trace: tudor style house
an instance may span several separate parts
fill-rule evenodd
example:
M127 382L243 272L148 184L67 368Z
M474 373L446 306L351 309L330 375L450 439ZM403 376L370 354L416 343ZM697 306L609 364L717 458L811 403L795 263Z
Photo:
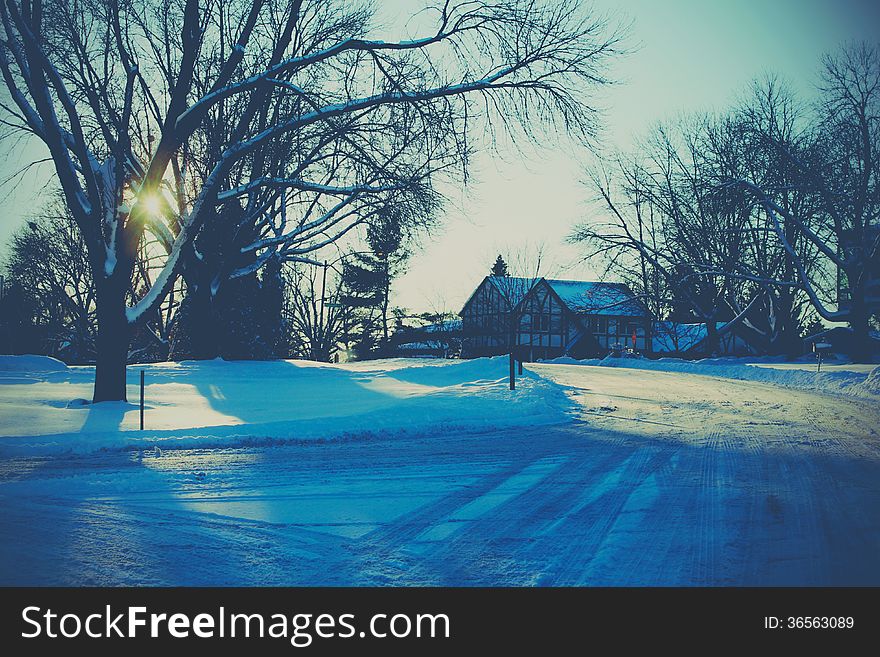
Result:
M462 357L475 357L508 353L512 340L517 357L529 361L568 355L577 358L603 356L615 348L633 347L641 353L651 348L645 337L649 314L625 284L502 276L487 276L470 297L460 313L462 320Z

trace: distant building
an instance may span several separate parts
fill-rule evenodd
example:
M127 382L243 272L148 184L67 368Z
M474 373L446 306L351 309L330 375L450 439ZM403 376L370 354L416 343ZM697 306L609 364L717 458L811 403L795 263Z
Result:
M611 350L632 347L639 351L650 350L646 330L649 321L647 310L626 285L613 283L499 276L486 276L461 310L463 338L462 357L475 357L508 353L512 343L517 356L524 360L544 359L567 355L577 358L604 356Z
M458 358L461 354L462 322L458 319L449 319L443 321L418 327L411 327L402 329L395 334L395 339L399 341L396 347L397 356L406 357Z
M720 334L714 349L708 347L708 332L706 323L682 323L667 321L653 323L652 332L652 351L654 355L663 356L688 357L692 358L712 355L725 356L734 355L738 356L757 355L761 352L735 329ZM716 322L716 331L720 332L726 327L726 322Z

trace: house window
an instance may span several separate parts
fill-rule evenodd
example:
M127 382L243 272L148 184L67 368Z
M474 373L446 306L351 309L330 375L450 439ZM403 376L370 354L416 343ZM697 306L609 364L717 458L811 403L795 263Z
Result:
M637 337L644 337L645 333L644 328L640 323L631 322L627 324L627 337L631 338L634 333L635 333Z

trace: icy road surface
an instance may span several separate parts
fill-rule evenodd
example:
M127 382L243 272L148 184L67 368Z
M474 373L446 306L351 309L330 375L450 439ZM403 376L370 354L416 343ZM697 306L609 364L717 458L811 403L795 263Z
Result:
M535 365L528 368L563 385L577 404L577 416L564 424L395 438L303 443L284 447L173 450L54 456L13 456L0 460L0 584L125 585L880 585L880 417L876 402L692 374L569 365Z

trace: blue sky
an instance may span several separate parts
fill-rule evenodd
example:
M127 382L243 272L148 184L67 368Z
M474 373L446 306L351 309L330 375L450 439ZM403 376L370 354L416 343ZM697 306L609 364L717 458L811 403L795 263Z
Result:
M621 83L603 90L598 100L604 109L603 147L628 149L656 123L688 112L722 111L742 96L751 81L767 73L779 74L806 103L814 98L820 57L850 40L877 40L880 29L880 3L859 0L597 0L597 9L615 12L632 21L630 44L636 50L613 66L610 74ZM489 157L478 158L474 186L446 212L443 232L415 257L406 276L397 283L398 303L417 308L424 298L433 306L441 301L457 311L499 253L519 248L533 253L535 245L543 242L550 275L568 278L594 278L595 268L579 261L577 249L562 242L574 223L589 215L591 190L581 184L583 162L597 155L585 154L578 158L556 149L538 152L525 163L513 154L502 161ZM400 0L388 4L405 14L405 7L420 3Z
M877 40L880 23L880 3L863 0L595 0L598 10L613 12L632 24L629 44L635 51L613 65L610 75L621 83L602 91L597 100L604 110L604 147L629 149L655 123L683 113L722 110L740 97L751 80L769 72L777 73L807 102L814 94L820 56L849 40ZM524 156L513 152L475 158L473 183L468 190L454 190L441 227L412 259L408 272L396 283L396 302L416 310L441 308L458 309L490 266L497 252L530 251L544 243L548 272L561 277L591 277L591 265L578 262L577 250L562 243L571 226L589 213L590 190L581 184L583 162L594 155L584 153L574 156L569 148L537 149ZM39 205L41 190L51 172L46 165L0 191L0 244ZM391 32L406 31L407 18L425 5L415 0L383 0L378 3L381 19ZM38 145L7 142L0 144L0 180L42 153Z

